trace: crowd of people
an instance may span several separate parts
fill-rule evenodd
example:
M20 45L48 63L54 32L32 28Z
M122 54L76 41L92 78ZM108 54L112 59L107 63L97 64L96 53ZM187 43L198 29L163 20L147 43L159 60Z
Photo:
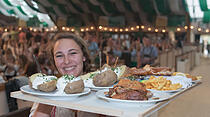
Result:
M18 31L18 28L13 27L5 31L0 32L0 69L1 75L7 80L15 76L23 75L25 76L29 76L39 71L33 57L34 56L37 58L41 68L40 68L43 73L50 74L57 74L58 72L50 62L47 50L49 43L54 35L56 34L55 32L37 31L36 32L32 31L27 28L24 28ZM127 35L122 38L120 36L116 37L112 36L111 34L107 36L102 34L98 36L94 33L90 33L86 32L79 35L88 43L88 50L90 51L91 59L91 65L98 69L99 65L99 54L101 51L102 63L103 65L106 61L108 56L110 66L116 62L117 57L120 63L120 59L121 61L128 66L133 67L139 67L145 64L152 64L157 57L159 52L172 47L169 40L164 37L157 39L151 39L152 37L145 36L141 37L136 37L131 35ZM147 62L145 62L144 58L148 57L152 59Z

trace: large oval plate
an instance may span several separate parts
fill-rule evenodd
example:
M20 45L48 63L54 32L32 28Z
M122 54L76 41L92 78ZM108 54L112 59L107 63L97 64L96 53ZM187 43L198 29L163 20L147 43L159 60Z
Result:
M90 90L89 88L84 88L84 91L82 93L72 94L62 94L56 93L59 91L56 90L52 92L44 92L36 90L30 88L29 85L24 85L26 86L22 86L20 89L22 92L34 95L41 96L57 97L75 97L87 94L91 91Z
M107 97L106 97L104 93L109 91L107 90L99 90L96 94L98 98L105 100L109 102L125 103L139 104L140 103L155 103L157 102L166 100L170 98L171 96L170 94L161 92L152 92L153 94L153 96L147 100L127 100L115 99Z

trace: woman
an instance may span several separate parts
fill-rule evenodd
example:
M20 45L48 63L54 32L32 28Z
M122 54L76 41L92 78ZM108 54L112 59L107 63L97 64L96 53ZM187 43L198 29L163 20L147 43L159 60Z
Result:
M85 72L89 72L90 68L89 66L90 64L89 53L86 45L87 45L83 39L73 34L69 33L59 33L51 40L51 44L49 48L50 54L50 59L55 66L55 67L61 75L67 74L72 75L76 77L83 74ZM74 117L75 115L80 116L93 116L97 115L92 113L78 112L73 110L57 107L53 107L49 105L39 104L35 104L35 106L33 106L31 115L33 115L33 117L48 117L52 116L59 117Z

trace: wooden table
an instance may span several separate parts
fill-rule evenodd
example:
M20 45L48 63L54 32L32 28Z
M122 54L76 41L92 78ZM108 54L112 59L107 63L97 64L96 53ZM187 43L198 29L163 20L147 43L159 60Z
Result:
M51 105L68 108L72 109L77 110L83 111L96 113L108 115L112 116L131 117L140 117L149 116L156 112L160 109L166 105L176 97L181 94L190 89L200 84L200 83L201 82L197 83L188 88L176 93L172 94L171 95L170 99L161 102L148 104L137 104L139 105L116 103L111 103L104 100L98 99L95 94L97 93L93 91L92 90L90 94L76 98L72 100L58 100L48 99L38 96L36 96L24 93L20 91L13 92L11 93L11 97L29 101L41 103Z

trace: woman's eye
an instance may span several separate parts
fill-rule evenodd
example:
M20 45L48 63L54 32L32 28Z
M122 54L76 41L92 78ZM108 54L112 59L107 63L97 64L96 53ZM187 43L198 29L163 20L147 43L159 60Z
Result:
M70 54L75 55L73 54L77 54L77 52L71 52Z
M56 55L56 58L62 57L62 55Z

